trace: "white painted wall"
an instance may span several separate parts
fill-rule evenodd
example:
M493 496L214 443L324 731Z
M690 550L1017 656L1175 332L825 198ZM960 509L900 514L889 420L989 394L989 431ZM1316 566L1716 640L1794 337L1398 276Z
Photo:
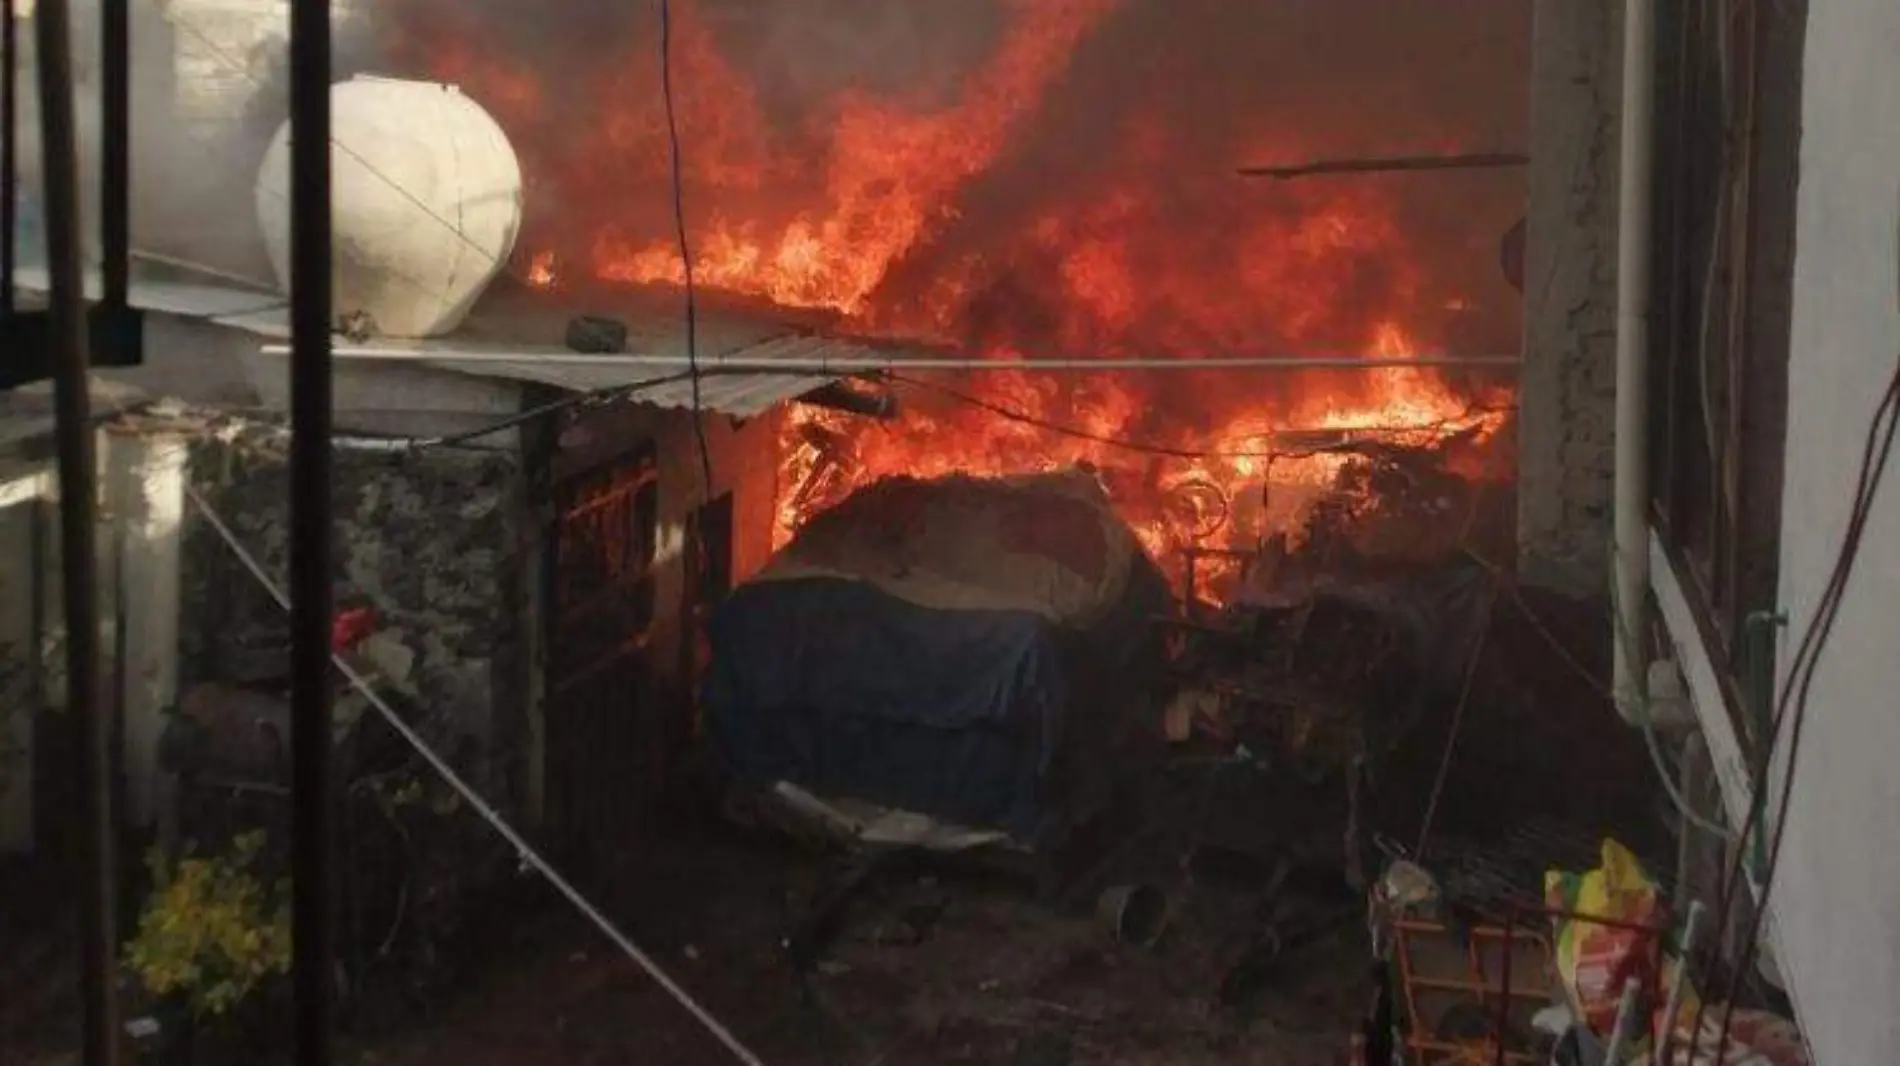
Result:
M108 432L103 433L102 461L106 503L118 566L119 594L124 613L123 728L126 820L135 825L151 827L167 804L170 786L158 769L158 751L168 709L177 702L179 636L181 617L182 530L189 442L184 436L158 432Z
M1828 578L1840 541L1867 423L1900 354L1900 120L1900 4L1892 0L1819 0L1811 4L1806 45L1780 598L1792 621L1780 657L1783 670ZM1851 1066L1891 1061L1900 1044L1900 470L1890 469L1830 646L1816 678L1783 855L1771 905L1784 957L1780 959L1820 1066Z

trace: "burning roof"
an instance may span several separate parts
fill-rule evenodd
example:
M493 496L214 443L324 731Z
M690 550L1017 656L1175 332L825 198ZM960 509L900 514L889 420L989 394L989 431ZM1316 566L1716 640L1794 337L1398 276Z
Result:
M631 9L580 3L569 17L527 19L505 3L390 0L374 16L388 65L456 83L495 113L520 151L531 190L517 271L538 282L675 282L684 276L672 211L681 204L700 284L828 313L843 332L940 342L993 358L1361 353L1387 355L1516 348L1515 297L1497 265L1496 240L1521 213L1522 176L1511 172L1260 184L1233 176L1236 167L1336 155L1491 149L1519 142L1522 6L1498 0L1486 16L1243 0L1208 6L1165 0L1010 0L762 5L719 0L674 0L670 63L674 115L666 112L657 26ZM888 474L1035 473L1087 462L1101 472L1121 513L1164 566L1183 549L1247 549L1269 530L1295 525L1300 498L1329 487L1344 457L1312 453L1299 430L1385 431L1417 443L1476 427L1489 439L1508 417L1510 381L1405 368L1338 372L1045 374L1011 370L905 384L906 419L893 426L808 407L795 410L782 435L781 539L818 511ZM681 132L677 161L666 134L672 118Z

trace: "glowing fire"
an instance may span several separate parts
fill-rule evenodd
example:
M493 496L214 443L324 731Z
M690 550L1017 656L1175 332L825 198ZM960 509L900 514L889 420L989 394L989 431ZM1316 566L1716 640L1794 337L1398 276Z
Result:
M1424 252L1409 245L1390 186L1352 181L1260 185L1232 177L1234 164L1314 155L1329 141L1283 123L1256 129L1243 107L1185 107L1172 88L1195 77L1203 60L1188 53L1132 64L1124 51L1091 51L1137 0L987 0L997 25L987 47L933 87L878 91L848 81L799 94L792 115L710 0L674 0L673 75L696 281L837 315L854 330L946 342L999 358L1046 353L1156 356L1369 351L1389 358L1442 348L1445 317L1476 310L1467 293L1437 289ZM1497 431L1509 390L1449 381L1422 367L1372 371L1043 376L1007 370L906 387L906 416L889 426L825 410L797 407L784 425L779 534L855 487L889 473L1014 472L1086 461L1101 470L1125 515L1164 565L1184 547L1244 548L1291 521L1302 491L1326 484L1341 459L1311 452L1308 430L1394 430L1417 442L1454 430ZM427 13L400 41L432 76L456 82L495 112L519 146L532 189L523 272L541 286L563 271L630 283L677 282L684 274L673 231L667 124L651 32L591 62L564 55L561 69L537 69L475 15L424 3ZM1086 137L1062 116L1088 115Z
M1309 391L1291 404L1237 405L1207 427L1174 423L1173 432L1157 437L1146 404L1153 382L1103 374L1071 382L1020 371L985 371L955 385L913 378L903 397L909 408L900 424L870 428L854 415L809 406L795 408L783 427L777 536L781 544L813 513L878 478L895 474L934 477L960 472L1030 472L1086 464L1100 471L1119 507L1151 555L1173 572L1185 549L1196 553L1196 595L1216 601L1240 571L1240 557L1270 534L1292 529L1316 495L1329 489L1349 454L1326 448L1361 436L1425 446L1456 432L1487 443L1507 419L1507 412L1458 396L1428 370L1399 367L1365 372L1368 396L1345 403L1326 391ZM1389 358L1411 355L1409 343L1395 324L1377 328L1376 354ZM1247 378L1220 373L1214 382L1246 389Z

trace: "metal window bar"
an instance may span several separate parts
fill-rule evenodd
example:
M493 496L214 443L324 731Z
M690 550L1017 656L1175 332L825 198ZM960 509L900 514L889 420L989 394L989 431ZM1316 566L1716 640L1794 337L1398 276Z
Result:
M130 239L130 155L131 133L130 44L130 0L101 0L101 136L100 141L101 229L103 289L101 306L106 319L118 323L129 305ZM111 330L109 344L124 344L122 327Z
M75 873L80 912L81 996L83 1015L82 1054L85 1066L111 1066L117 1059L115 820L112 809L111 730L99 689L98 560L96 555L97 485L94 430L91 422L88 327L85 301L79 169L69 0L42 0L35 13L49 282L49 348L54 370L63 597L66 623L67 709L78 731Z
M8 0L4 17L0 19L0 234L4 235L0 242L0 315L10 314L14 308L14 283L18 220L17 214L19 191L17 179L18 63L19 42L18 19L14 14L12 1Z
M332 360L331 33L329 0L291 0L289 101L291 226L290 315L291 320L290 563L292 710L293 1031L297 1066L327 1066L332 1059L333 1007L331 904L331 597L331 370Z

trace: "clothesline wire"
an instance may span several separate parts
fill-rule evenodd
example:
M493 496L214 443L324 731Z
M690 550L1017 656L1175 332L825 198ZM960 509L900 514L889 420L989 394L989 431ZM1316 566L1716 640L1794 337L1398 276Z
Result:
M540 874L617 948L677 1002L740 1061L749 1066L764 1066L763 1061L563 876L406 721L344 657L332 653L332 663L354 689L358 691L401 738L516 851L522 862ZM282 610L289 610L289 600L254 556L196 488L186 486L185 494L238 560Z

